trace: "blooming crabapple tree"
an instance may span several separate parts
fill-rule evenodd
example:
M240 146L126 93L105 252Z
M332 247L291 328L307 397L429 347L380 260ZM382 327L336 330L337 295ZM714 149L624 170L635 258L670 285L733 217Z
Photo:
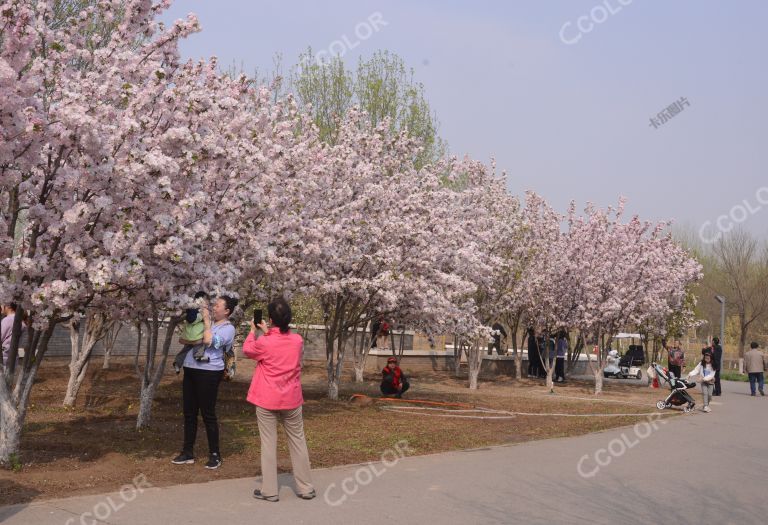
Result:
M167 310L177 308L192 287L234 282L236 271L199 263L228 252L224 242L234 235L217 222L238 201L227 197L235 193L241 165L229 166L230 156L225 154L232 141L249 138L251 130L243 128L236 102L243 85L214 75L215 64L180 64L177 41L199 28L194 16L166 28L153 20L168 3L106 1L90 7L53 29L50 23L54 1L4 1L0 10L0 88L2 95L0 150L0 193L4 203L0 220L0 302L17 302L33 319L24 360L17 365L18 325L9 363L0 382L0 461L7 462L17 451L30 391L55 326L84 312L92 303L114 317L144 318L149 312L154 328ZM94 48L83 41L94 16L109 19L119 10L122 16L105 44ZM157 347L156 331L151 332L150 346ZM153 381L146 379L144 391L151 393ZM139 423L148 419L146 407L140 414Z
M301 212L293 221L301 225L301 252L290 257L295 263L293 275L301 280L297 287L302 291L312 291L321 304L326 326L326 349L329 398L337 399L343 363L349 340L355 341L355 333L378 313L392 313L399 309L438 319L444 307L454 308L450 302L454 289L467 285L445 270L454 254L444 255L443 244L457 223L449 222L447 226L434 224L429 217L441 191L439 178L429 169L415 170L413 160L419 145L405 133L394 133L386 121L373 129L364 115L354 109L340 126L336 143L323 146L316 161L322 165L311 170L303 183L307 192ZM357 359L358 374L362 373L362 359ZM427 309L419 307L426 301L431 303Z
M538 280L541 274L539 264L547 262L541 259L549 256L549 246L559 238L561 217L553 211L542 197L532 192L527 192L524 205L519 214L517 228L508 240L504 239L503 254L503 265L497 272L495 287L498 295L500 317L509 328L509 333L512 340L513 353L517 378L522 378L522 351L517 345L517 334L521 323L530 322L529 317L534 314L536 305L534 292L541 284Z
M460 162L453 160L449 165L440 167L443 177L446 199L442 206L451 212L451 222L461 226L461 231L454 233L454 251L460 259L452 271L474 289L471 295L460 298L459 312L466 312L460 324L455 327L454 333L459 346L455 361L457 370L461 352L466 350L469 367L469 389L476 389L483 355L490 333L490 325L502 318L506 305L504 301L507 289L515 279L517 259L515 251L520 231L520 206L518 200L507 192L505 177L497 178L493 172L493 168L469 159L465 159Z
M568 217L568 231L555 246L553 257L554 264L545 266L546 284L538 293L539 313L544 326L577 329L582 336L589 334L599 343L595 366L590 358L589 365L595 377L595 393L602 392L602 376L607 348L615 331L624 326L640 326L647 318L680 306L688 285L700 277L700 265L662 233L668 225L663 223L654 226L635 217L626 222L622 222L624 203L622 199L617 207L604 210L588 205L583 215L577 215L572 204Z

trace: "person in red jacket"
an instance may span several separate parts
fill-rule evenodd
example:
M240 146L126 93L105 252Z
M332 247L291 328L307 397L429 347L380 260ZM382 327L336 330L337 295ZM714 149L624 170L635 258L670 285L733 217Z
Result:
M398 365L396 357L390 357L387 361L387 366L383 368L382 373L381 391L384 396L393 396L400 399L404 393L409 389L410 385L406 377L401 369Z

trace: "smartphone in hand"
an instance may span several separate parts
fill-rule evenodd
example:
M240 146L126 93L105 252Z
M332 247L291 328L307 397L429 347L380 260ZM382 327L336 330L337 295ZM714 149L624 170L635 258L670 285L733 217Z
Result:
M262 321L263 319L263 314L262 309L255 309L254 312L254 325L258 326Z

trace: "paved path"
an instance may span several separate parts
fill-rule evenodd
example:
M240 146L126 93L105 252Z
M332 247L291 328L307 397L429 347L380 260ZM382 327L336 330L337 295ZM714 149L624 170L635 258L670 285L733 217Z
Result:
M670 523L747 524L768 523L768 398L750 398L747 383L724 383L725 392L709 414L697 413L664 423L655 421L585 436L398 460L394 450L385 456L389 467L383 464L318 470L313 473L320 497L310 502L297 499L284 476L279 504L253 500L254 479L242 479L122 493L73 498L0 508L0 521L9 525L83 524L274 524L440 524L513 523L536 524L637 524ZM352 494L344 500L343 483ZM368 485L356 486L355 477L364 483L374 479Z

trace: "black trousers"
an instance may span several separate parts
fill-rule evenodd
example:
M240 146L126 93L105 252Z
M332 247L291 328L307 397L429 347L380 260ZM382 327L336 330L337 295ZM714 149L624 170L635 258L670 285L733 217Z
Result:
M555 378L556 380L561 378L565 381L565 368L564 364L565 362L565 358L559 358L559 356L556 360L555 369Z
M401 395L405 393L409 389L410 385L408 381L402 381L402 390L398 391L391 383L386 382L382 382L380 386L382 394L386 396L391 396L400 394Z
M529 359L528 374L537 377L541 377L543 372L543 364L541 358L534 350L529 353Z
M201 413L206 430L209 449L209 453L220 453L219 444L219 428L215 410L219 385L223 377L223 371L213 371L185 368L183 382L184 443L182 451L193 456L197 432L198 418L198 413Z
M680 365L676 365L668 364L668 371L673 374L674 374L675 378L680 379L681 379L681 367Z
M720 372L719 368L715 371L715 375L714 388L713 395L718 396L722 395L721 394Z

